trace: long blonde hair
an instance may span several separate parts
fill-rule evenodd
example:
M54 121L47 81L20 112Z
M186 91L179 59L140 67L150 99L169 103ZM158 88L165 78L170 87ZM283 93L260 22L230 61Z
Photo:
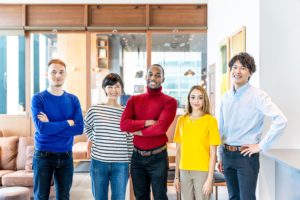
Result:
M207 92L206 91L202 86L198 85L194 85L190 90L188 94L188 101L186 111L187 113L185 114L191 114L192 112L192 107L190 101L190 96L192 91L196 89L197 90L198 90L203 94L204 98L204 103L202 109L202 111L206 114L211 114L210 105L210 103Z

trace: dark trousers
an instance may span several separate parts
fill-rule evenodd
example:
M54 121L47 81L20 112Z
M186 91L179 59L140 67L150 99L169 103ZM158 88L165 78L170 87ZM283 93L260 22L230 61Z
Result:
M223 155L222 159L224 172L225 177L229 194L229 200L255 200L256 198L255 194L256 188L259 169L259 153L255 154L250 157L241 155L239 150L234 152L223 149Z
M160 153L153 155L147 156L143 156L134 151L132 156L131 163L131 174L133 185L134 192L136 200L150 200L150 185L152 189L153 195L155 200L168 200L167 193L167 183L168 161L168 155L166 149Z
M39 200L48 200L50 191L52 177L54 177L54 181L56 193L56 200L70 200L70 190L72 185L73 173L73 163L72 152L60 153L56 153L41 151L36 150L34 154L33 161L34 183L34 199Z

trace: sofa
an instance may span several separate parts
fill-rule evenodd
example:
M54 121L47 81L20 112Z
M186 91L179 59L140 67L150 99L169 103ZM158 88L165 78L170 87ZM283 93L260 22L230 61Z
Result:
M34 142L32 137L25 137L12 136L8 137L0 137L0 185L5 187L14 186L18 186L33 187L33 182L32 161L32 157L34 150L33 146Z
M81 134L83 135L78 135L74 137L74 144L72 148L74 162L81 161L89 160L90 158L89 151L88 151L90 147L88 142L87 135L85 134Z
M34 141L33 137L13 136L7 136L0 130L0 187L12 187L16 186L25 187L29 188L31 191L31 195L33 195L32 191L33 189L33 178L32 163L32 159L34 152ZM50 197L54 197L54 187L52 187L50 191Z

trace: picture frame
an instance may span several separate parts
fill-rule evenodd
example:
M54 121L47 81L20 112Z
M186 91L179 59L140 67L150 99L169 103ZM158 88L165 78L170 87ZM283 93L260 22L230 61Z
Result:
M230 47L231 51L230 52L232 56L239 54L241 52L245 52L246 50L246 28L247 27L243 26L242 27L232 34L230 40Z
M222 41L221 41L219 46L220 58L220 66L221 76L220 78L221 82L220 86L221 96L230 88L230 70L228 65L230 58L230 39L231 38L227 37Z

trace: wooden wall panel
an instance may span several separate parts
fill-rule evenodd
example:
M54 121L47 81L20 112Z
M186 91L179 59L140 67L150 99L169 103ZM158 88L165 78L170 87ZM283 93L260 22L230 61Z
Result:
M27 8L27 18L26 16L27 22L26 26L40 26L44 27L59 26L67 26L65 27L72 26L84 26L84 5L28 5Z
M150 26L158 27L161 26L168 27L177 26L188 27L203 26L207 26L207 6L205 5L150 5Z
M15 135L20 136L29 136L31 135L30 131L31 119L28 114L24 115L1 115L0 118L0 130L2 130L5 137L6 136L11 136Z
M22 5L0 5L0 27L21 27L22 25Z
M91 5L93 6L89 6L89 26L146 26L146 6L144 5Z

